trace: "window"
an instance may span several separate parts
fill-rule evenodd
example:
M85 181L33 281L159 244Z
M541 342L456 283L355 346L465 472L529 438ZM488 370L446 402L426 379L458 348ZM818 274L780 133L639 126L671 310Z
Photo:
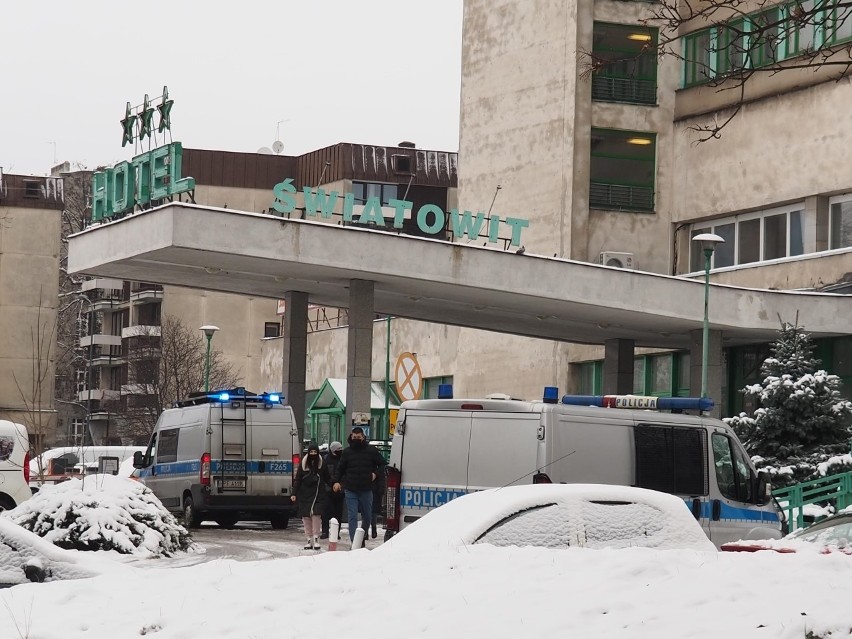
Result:
M41 187L40 182L28 180L24 180L24 197L31 198L38 198L41 194Z
M636 486L674 494L695 496L708 494L706 464L706 434L703 429L639 424L634 429L634 437L636 452Z
M645 358L643 357L634 359L633 384L633 393L637 395L645 395L646 393L645 386L646 388L645 379Z
M577 365L578 373L577 393L583 395L596 395L602 393L602 361L580 363Z
M758 14L752 18L752 30L755 34L752 39L751 62L753 67L761 67L781 59L779 52L781 40L781 13L778 6Z
M177 455L179 434L180 430L176 428L174 429L160 431L159 440L157 447L156 463L169 463L177 461Z
M593 57L595 65L600 67L594 74L592 80L592 99L600 101L621 102L655 105L657 100L656 92L657 62L656 52L657 42L657 30L639 25L624 25L594 22Z
M681 352L670 352L658 354L644 355L634 359L634 372L633 393L641 395L651 395L659 397L687 396L689 388L689 354ZM681 384L680 371L684 366L686 370L685 382Z
M411 157L404 155L393 155L392 158L393 167L395 172L408 174L412 173L411 164Z
M434 399L438 398L438 394L439 386L443 384L448 384L452 385L453 381L453 376L443 376L441 377L435 377L425 378L422 396L423 399Z
M715 432L712 436L712 444L717 483L721 494L730 499L743 502L752 502L752 490L751 471L748 459L742 449L731 441L729 437Z
M744 20L737 20L729 23L719 29L718 46L718 73L723 74L740 71L747 66L749 46L748 23Z
M852 246L852 200L837 202L831 204L829 241L831 249L846 248Z
M852 39L852 16L852 7L847 5L843 6L834 6L826 11L824 15L825 29L826 30L825 39L826 44L832 45ZM837 5L835 1L829 5Z
M685 41L685 70L684 85L688 87L706 82L715 75L711 65L711 30L705 30L686 36Z
M654 211L655 164L655 149L656 137L655 133L602 129L591 129L591 162L590 207L612 210Z
M802 255L816 249L816 219L814 215L806 216L801 203L707 222L692 228L690 238L702 233L714 233L726 240L715 247L711 264L714 269ZM690 272L700 272L704 270L704 257L700 246L690 241Z
M280 328L281 328L280 323L276 322L264 322L264 338L270 338L279 337L281 333Z
M382 206L388 206L391 199L397 199L398 187L396 184L389 184L354 182L352 184L352 191L354 198L354 203L364 205L369 198L375 197L379 198Z

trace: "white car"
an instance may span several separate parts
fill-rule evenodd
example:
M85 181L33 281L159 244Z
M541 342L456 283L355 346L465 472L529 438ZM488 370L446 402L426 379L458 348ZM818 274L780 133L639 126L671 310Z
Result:
M615 548L642 547L658 549L688 549L717 552L681 498L647 489L597 484L538 484L486 490L459 497L431 511L385 543L380 549L410 549L487 544L498 546L535 546L551 548Z

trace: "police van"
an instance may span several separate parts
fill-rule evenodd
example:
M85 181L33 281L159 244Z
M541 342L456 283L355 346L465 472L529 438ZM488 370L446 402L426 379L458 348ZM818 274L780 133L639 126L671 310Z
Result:
M30 461L30 443L27 429L24 425L6 420L0 420L0 510L8 510L14 508L31 497L32 493L29 487Z
M194 395L162 413L158 420L146 451L135 454L133 466L140 469L138 480L149 487L169 511L182 513L186 527L198 527L204 520L213 520L223 527L232 527L238 520L268 520L275 529L287 528L293 509L291 501L294 468L298 467L301 454L296 423L292 409L282 404L281 396L275 393L251 394L240 388L227 391Z
M559 401L557 388L547 387L543 401L522 401L494 395L484 399L452 399L452 389L447 385L440 390L444 398L403 402L398 414L388 470L386 538L438 506L468 492L497 487L535 483L595 483L642 487L681 496L714 545L745 538L780 538L786 526L782 510L772 498L766 475L759 476L735 433L722 421L700 414L713 408L710 398L665 398L634 396L565 396Z

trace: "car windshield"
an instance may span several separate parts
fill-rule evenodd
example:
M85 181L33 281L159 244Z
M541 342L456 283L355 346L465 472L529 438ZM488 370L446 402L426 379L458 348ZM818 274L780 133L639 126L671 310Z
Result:
M826 522L824 524L818 523L806 529L798 531L789 536L791 538L827 546L831 546L846 547L852 545L852 518L846 518L838 521Z
M557 549L579 546L590 548L620 548L640 546L654 547L659 543L664 529L664 519L659 510L649 505L630 502L612 501L584 501L579 504L546 504L518 512L500 521L480 536L475 543L486 543L498 546L536 546Z

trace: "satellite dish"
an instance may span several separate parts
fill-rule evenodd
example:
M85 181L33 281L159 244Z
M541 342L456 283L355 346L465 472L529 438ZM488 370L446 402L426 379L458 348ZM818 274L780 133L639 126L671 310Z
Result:
M273 150L275 154L279 154L283 151L284 147L284 143L279 140L276 140L272 145L272 150Z
M262 147L257 150L257 153L262 154L273 154L273 150L268 147Z

